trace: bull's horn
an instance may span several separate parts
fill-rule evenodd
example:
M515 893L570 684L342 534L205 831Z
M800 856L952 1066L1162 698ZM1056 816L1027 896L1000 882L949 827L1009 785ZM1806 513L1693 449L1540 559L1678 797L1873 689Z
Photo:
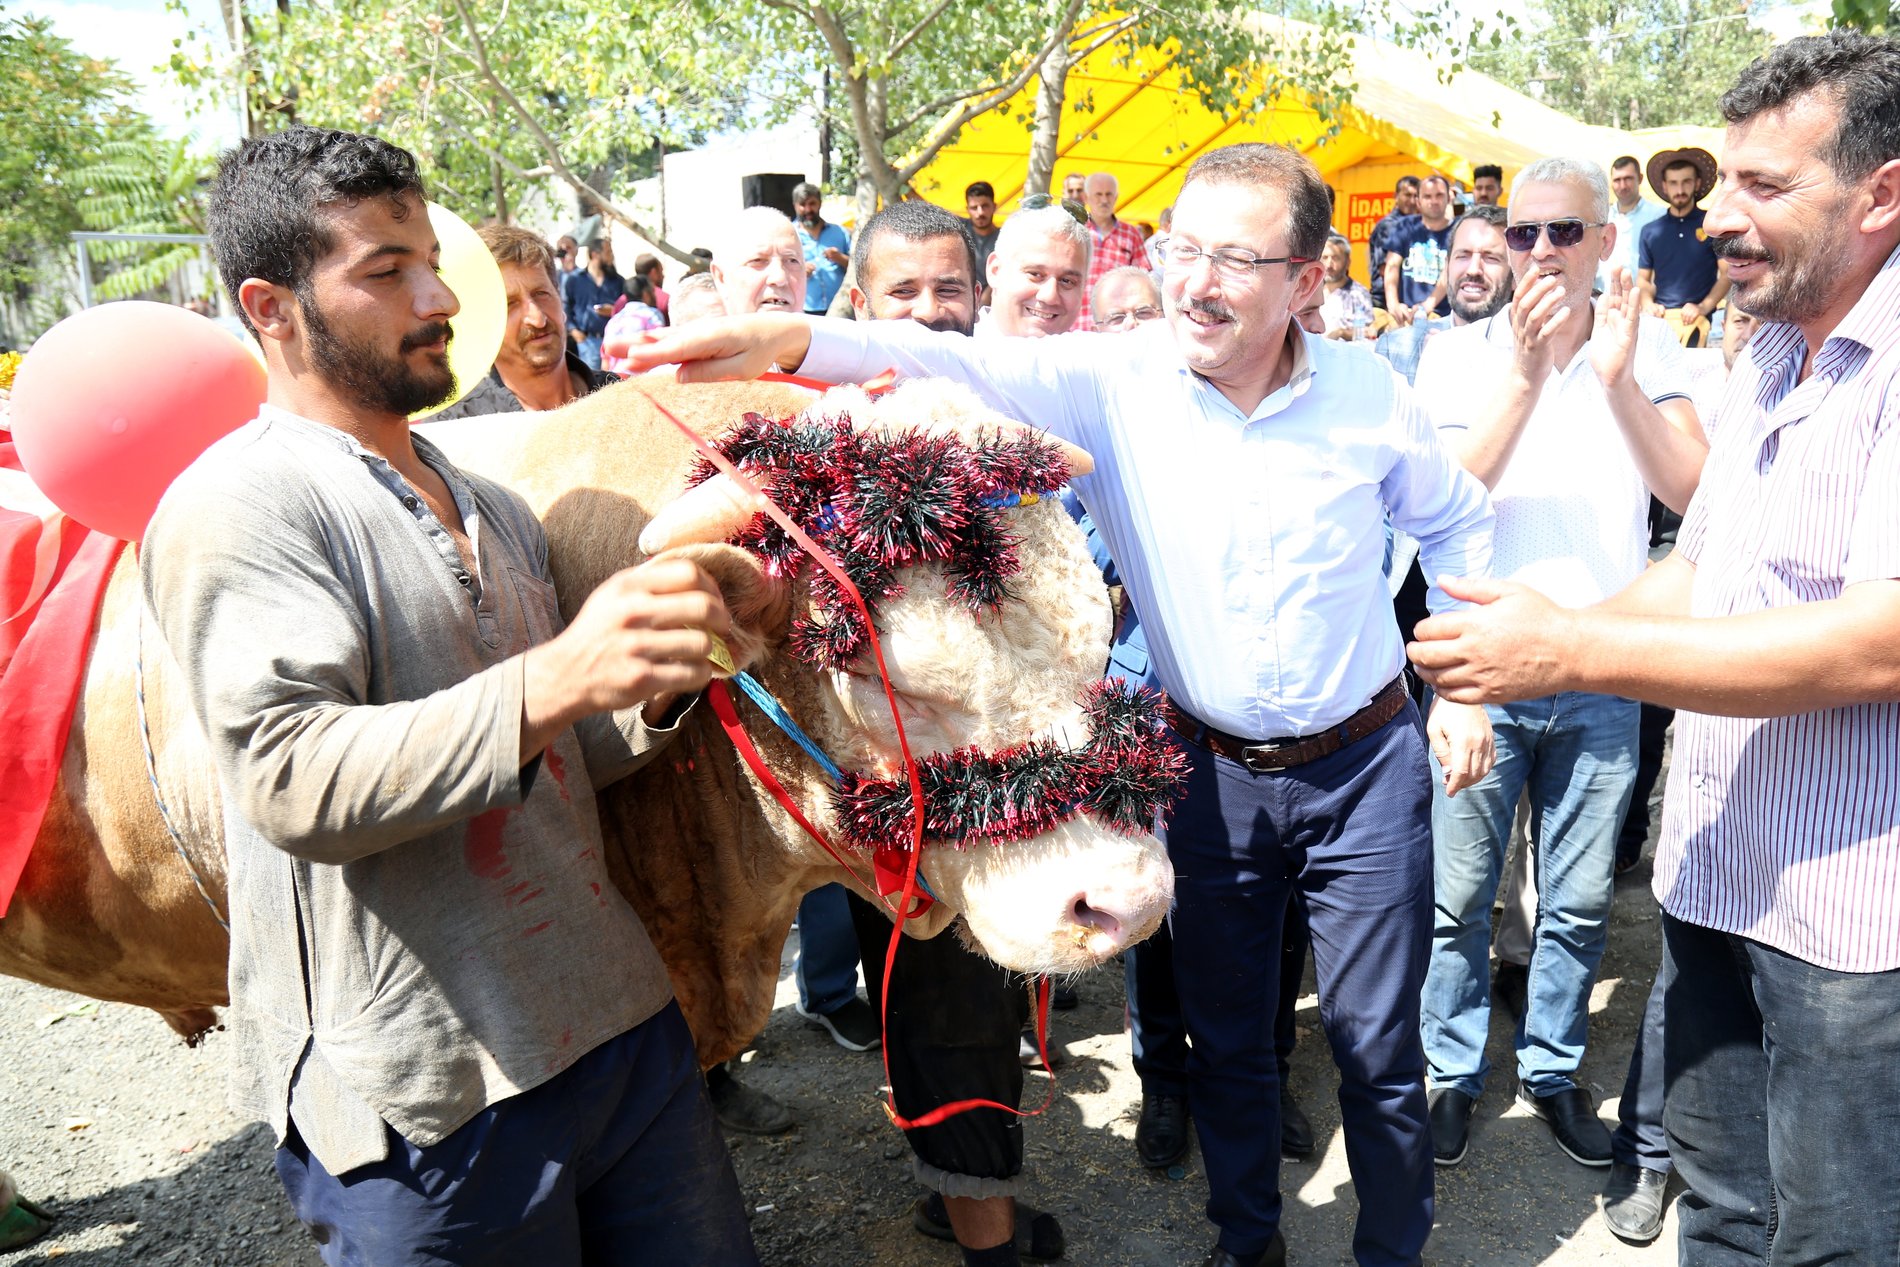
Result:
M741 488L726 474L719 472L662 509L645 527L639 537L640 550L650 556L669 548L687 544L724 542L736 533L764 508L761 501Z

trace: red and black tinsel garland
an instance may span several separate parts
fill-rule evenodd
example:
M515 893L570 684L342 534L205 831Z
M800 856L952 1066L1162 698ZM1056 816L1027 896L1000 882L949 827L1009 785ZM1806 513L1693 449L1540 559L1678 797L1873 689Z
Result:
M1145 832L1177 796L1188 766L1184 754L1166 738L1160 696L1150 689L1128 685L1118 678L1092 684L1083 702L1091 734L1086 747L1068 752L1040 739L990 755L972 747L923 757L917 764L924 799L925 843L962 845L973 842L1005 843L1039 835L1084 812L1125 833ZM834 796L841 832L853 846L908 848L913 836L913 805L908 781L867 779L847 772Z
M895 571L929 561L944 566L951 595L974 611L995 607L1009 597L1009 582L1018 569L1017 539L1007 529L1003 511L1058 490L1067 478L1067 464L1056 446L1029 432L999 432L974 443L915 430L894 436L858 432L846 416L776 420L751 412L717 444L724 456L757 480L765 494L833 554L872 610L903 593ZM795 655L815 667L845 667L865 650L869 639L861 618L828 573L812 571L813 612L796 620L789 639ZM774 522L762 514L731 540L759 557L772 576L791 577L811 564L797 544ZM688 483L698 484L715 472L703 459Z

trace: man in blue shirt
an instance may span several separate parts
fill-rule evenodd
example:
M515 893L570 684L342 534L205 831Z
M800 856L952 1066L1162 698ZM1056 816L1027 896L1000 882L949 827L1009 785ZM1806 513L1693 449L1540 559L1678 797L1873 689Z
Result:
M587 246L588 268L570 274L563 292L569 335L575 344L577 353L592 371L601 369L601 340L615 304L625 293L625 282L615 268L611 240L604 235Z
M1384 264L1392 232L1400 223L1416 214L1420 187L1419 177L1407 174L1396 182L1392 210L1375 224L1369 235L1368 249L1371 277L1370 289L1375 308L1387 308L1387 303Z
M825 221L821 213L822 192L816 184L802 182L793 189L793 201L796 214L794 224L805 261L806 273L805 311L811 315L825 315L843 284L851 246L850 237L842 227Z
M1705 212L1698 204L1715 188L1716 162L1706 150L1693 147L1653 155L1648 168L1651 187L1660 189L1669 204L1665 213L1642 227L1639 241L1637 279L1662 314L1673 314L1683 327L1691 326L1714 311L1728 293L1729 282L1703 229ZM1699 346L1702 340L1698 334L1688 345Z
M1168 691L1171 723L1190 766L1188 789L1163 831L1175 868L1177 981L1190 1037L1190 1100L1209 1180L1208 1214L1220 1232L1206 1267L1276 1267L1287 1260L1280 1224L1277 1069L1271 1037L1287 904L1296 895L1309 911L1324 1026L1341 1073L1340 1103L1359 1208L1352 1253L1362 1266L1418 1264L1433 1221L1433 1178L1418 1023L1432 912L1429 769L1422 724L1404 689L1403 656L1383 573L1386 517L1419 540L1428 576L1489 569L1492 514L1482 486L1450 458L1398 377L1368 372L1363 350L1304 334L1291 320L1323 285L1318 256L1330 230L1330 194L1310 160L1285 147L1254 143L1215 149L1194 162L1177 202L1163 269L1168 319L1119 337L970 340L900 322L844 323L762 315L693 327L634 350L635 368L679 363L682 382L757 375L777 365L829 381L862 381L883 370L958 378L1009 415L1035 421L1092 453L1096 468L1073 481L1145 622L1153 681ZM1430 721L1431 744L1447 763L1448 791L1466 788L1489 769L1490 728L1477 711L1437 706Z
M1401 326L1418 316L1445 316L1449 310L1448 300L1441 298L1434 307L1430 303L1443 274L1451 226L1450 183L1445 177L1435 174L1422 180L1419 195L1419 215L1399 221L1387 235L1382 263L1387 309Z

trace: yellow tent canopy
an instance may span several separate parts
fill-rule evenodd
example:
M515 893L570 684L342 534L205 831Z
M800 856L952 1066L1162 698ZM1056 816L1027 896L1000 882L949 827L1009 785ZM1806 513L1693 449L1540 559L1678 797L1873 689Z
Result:
M1069 172L1108 172L1119 180L1119 217L1152 225L1177 195L1188 165L1211 148L1244 141L1281 142L1306 152L1338 194L1334 223L1355 245L1355 272L1364 272L1364 243L1373 224L1388 211L1396 178L1436 171L1469 184L1473 166L1495 162L1505 170L1506 188L1517 169L1540 157L1563 154L1607 163L1626 152L1642 159L1664 148L1697 144L1720 156L1721 131L1711 128L1661 128L1634 132L1583 123L1475 71L1463 70L1442 82L1439 63L1415 50L1360 36L1347 77L1358 85L1331 138L1312 106L1290 91L1261 102L1261 75L1253 73L1254 91L1232 115L1215 115L1185 83L1171 48L1143 47L1127 58L1112 44L1078 61L1068 75L1055 167L1057 185ZM914 179L919 194L961 214L966 184L983 179L993 184L1001 213L1019 204L1027 172L1035 81L1021 93L973 122ZM1290 44L1317 38L1316 28L1291 19L1261 18L1270 42Z

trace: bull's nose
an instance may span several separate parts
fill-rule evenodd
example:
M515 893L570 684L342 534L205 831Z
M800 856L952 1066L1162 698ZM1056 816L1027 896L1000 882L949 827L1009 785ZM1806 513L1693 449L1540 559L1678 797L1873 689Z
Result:
M1123 919L1111 911L1091 902L1087 893L1081 893L1074 898L1068 907L1068 918L1078 929L1087 930L1087 934L1104 936L1117 945L1121 942L1124 925Z

